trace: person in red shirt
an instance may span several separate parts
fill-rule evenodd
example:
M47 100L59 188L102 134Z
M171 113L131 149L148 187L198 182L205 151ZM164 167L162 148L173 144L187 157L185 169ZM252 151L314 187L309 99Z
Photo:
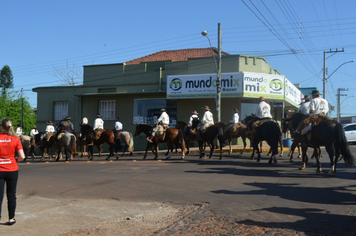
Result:
M9 220L6 224L8 225L12 225L16 223L15 217L16 201L16 189L18 177L18 167L17 162L21 161L25 158L23 148L21 142L15 133L10 119L6 118L1 121L0 146L0 220L1 218L1 208L4 195L4 188L6 183L6 189ZM15 152L19 153L18 154L18 158L15 157Z

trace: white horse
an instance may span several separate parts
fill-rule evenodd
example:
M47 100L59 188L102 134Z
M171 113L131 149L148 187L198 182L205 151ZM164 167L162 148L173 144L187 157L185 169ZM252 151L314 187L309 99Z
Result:
M120 143L124 143L125 145L124 144L123 152L121 156L124 156L125 151L127 150L129 152L131 157L133 153L132 153L134 149L134 145L133 136L130 132L126 131L122 131L119 135ZM117 158L118 160L118 157Z
M76 138L74 134L70 133L62 133L58 135L58 151L56 160L57 162L60 158L61 151L64 150L66 156L66 160L67 162L69 157L70 161L74 160L73 159L73 155L77 154L76 153Z

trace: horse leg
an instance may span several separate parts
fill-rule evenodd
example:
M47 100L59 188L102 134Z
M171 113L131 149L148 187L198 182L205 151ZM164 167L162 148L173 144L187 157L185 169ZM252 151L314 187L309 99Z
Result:
M229 150L228 154L231 154L232 152L232 141L229 137L228 139L229 145Z
M222 148L222 144L223 140L219 140L220 146L219 144L220 148L220 155L219 160L222 160L222 155L223 153Z
M109 148L109 154L107 158L105 159L108 160L109 160L111 156L115 155L113 153L113 148L114 150L113 145L110 145Z
M243 148L240 154L243 154L245 152L246 144L246 138L242 138L243 144Z
M290 162L293 162L294 161L293 156L295 149L297 145L297 142L295 142L294 139L290 150L289 157L290 155Z
M166 152L167 156L166 154L166 159L169 159L171 157L173 150L173 143L167 143L168 147L167 154ZM171 152L168 151L171 150Z
M155 142L154 144L155 154L155 158L153 159L157 160L158 156L158 142Z
M301 170L305 169L308 157L307 156L307 148L305 144L302 144L302 163L300 167L299 166L299 170Z
M280 146L281 151L279 156L282 157L283 157L283 139L282 134L279 140ZM278 145L277 147L277 153L278 151Z

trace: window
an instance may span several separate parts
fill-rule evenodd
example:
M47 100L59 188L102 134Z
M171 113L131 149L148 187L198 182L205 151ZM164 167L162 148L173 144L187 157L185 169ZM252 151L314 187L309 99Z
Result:
M116 101L114 100L104 100L99 102L99 112L102 117L102 119L107 120L115 120L116 105Z
M343 128L345 129L343 130L348 131L356 131L356 126L354 125L349 125Z
M54 120L61 120L68 116L68 102L55 102L54 105Z
M141 123L150 124L155 124L160 115L160 109L164 108L169 116L170 116L170 122L173 126L176 124L177 116L177 101L172 100L160 99L135 99L134 102L134 106L133 123L136 124Z

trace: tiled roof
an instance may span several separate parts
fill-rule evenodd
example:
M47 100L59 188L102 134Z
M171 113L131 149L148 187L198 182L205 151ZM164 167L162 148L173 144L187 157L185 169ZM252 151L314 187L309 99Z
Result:
M157 52L137 59L131 60L126 62L126 65L140 64L142 62L165 61L187 61L189 57L190 58L211 57L212 55L212 49L210 48L202 48L198 49L191 49L173 50ZM214 47L213 46L214 56L218 57L218 49ZM229 55L228 53L224 52L222 52L222 56Z

